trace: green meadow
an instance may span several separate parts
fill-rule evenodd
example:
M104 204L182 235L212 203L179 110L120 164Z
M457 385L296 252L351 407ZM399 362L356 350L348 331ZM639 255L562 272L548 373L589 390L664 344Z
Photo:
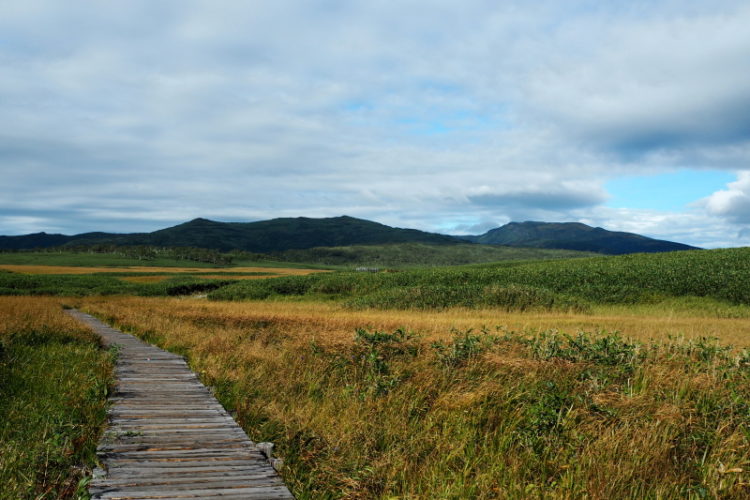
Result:
M95 444L102 429L113 354L101 351L95 338L65 316L62 305L79 307L126 331L184 356L255 441L273 441L286 463L281 473L297 498L644 498L665 499L740 498L750 495L750 351L750 249L719 250L540 260L522 259L454 266L410 266L383 269L374 261L363 263L379 272L343 270L302 275L273 276L279 269L231 271L216 280L210 268L158 265L74 274L30 274L0 271L0 305L4 319L0 347L3 498L85 498L86 479L96 465ZM58 266L110 266L107 255L54 256ZM54 264L37 256L29 267Z

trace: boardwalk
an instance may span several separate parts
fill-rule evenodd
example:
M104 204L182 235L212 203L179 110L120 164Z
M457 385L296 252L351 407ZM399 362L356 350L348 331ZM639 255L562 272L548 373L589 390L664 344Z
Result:
M77 311L69 311L71 315L90 326L103 337L105 345L117 344L121 346L116 367L117 388L112 398L108 427L97 451L104 470L94 477L89 489L93 499L287 499L294 498L269 463L230 416L190 370L182 358L150 345L110 327L90 316Z

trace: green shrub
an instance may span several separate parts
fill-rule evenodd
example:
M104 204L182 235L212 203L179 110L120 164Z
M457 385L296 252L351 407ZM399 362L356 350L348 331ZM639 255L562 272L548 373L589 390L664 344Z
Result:
M638 344L624 339L620 336L619 332L603 332L596 335L585 332L579 332L575 335L560 333L555 330L541 332L533 336L527 341L534 358L545 360L556 358L573 362L585 362L609 366L624 365L633 365L642 359L642 350Z
M447 344L440 342L433 342L431 345L435 352L437 360L441 365L452 368L464 365L484 352L499 341L499 338L484 331L480 335L474 334L471 329L464 332L453 330L453 338L451 342Z
M265 283L242 283L226 287L211 294L209 298L239 300L252 297L276 295L316 296L327 294L343 298L350 307L401 308L501 307L511 310L544 309L586 311L590 304L647 304L673 300L677 297L707 297L715 301L717 307L731 312L731 304L750 304L750 248L642 254L552 261L522 262L443 268L434 268L388 273L332 273L272 279ZM257 293L260 287L271 291L268 295Z

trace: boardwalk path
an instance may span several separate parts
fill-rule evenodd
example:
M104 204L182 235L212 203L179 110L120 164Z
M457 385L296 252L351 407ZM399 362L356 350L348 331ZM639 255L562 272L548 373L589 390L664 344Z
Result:
M182 499L187 498L216 499L290 499L294 498L269 463L231 417L190 370L182 358L150 345L110 327L89 315L73 310L69 313L95 330L104 340L105 345L117 344L121 346L116 366L117 388L111 400L110 423L98 448L98 454L105 470L101 477L95 477L89 488L93 499Z

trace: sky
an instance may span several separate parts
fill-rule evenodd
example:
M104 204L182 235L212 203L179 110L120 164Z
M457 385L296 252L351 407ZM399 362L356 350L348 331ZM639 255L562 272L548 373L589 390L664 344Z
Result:
M328 217L346 214L391 225L454 234L478 234L513 220L573 221L711 248L750 245L750 6L746 1L696 0L665 1L339 0L85 1L29 0L0 2L0 234L152 231L200 217L224 221L250 221L281 217Z

